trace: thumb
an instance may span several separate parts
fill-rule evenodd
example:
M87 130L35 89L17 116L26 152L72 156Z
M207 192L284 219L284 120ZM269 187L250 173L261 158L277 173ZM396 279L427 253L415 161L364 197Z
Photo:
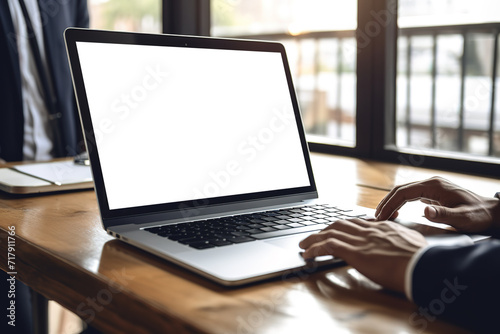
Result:
M463 232L477 232L484 231L492 226L491 215L490 215L482 209L475 210L469 206L461 206L452 208L436 205L438 206L427 206L424 211L424 214L427 219L433 222L447 224Z
M449 221L452 220L455 222L464 219L464 216L459 212L460 210L453 209L441 206L427 206L424 211L425 217L429 220L434 222L445 223L449 224Z

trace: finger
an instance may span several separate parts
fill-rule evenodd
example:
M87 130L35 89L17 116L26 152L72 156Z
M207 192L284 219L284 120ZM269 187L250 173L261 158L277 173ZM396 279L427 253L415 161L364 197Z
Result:
M471 219L471 213L470 208L465 207L449 208L441 206L427 206L424 211L425 217L429 220L434 222L447 224L461 230L468 230L473 231L482 228L479 226L474 226L474 219Z
M355 245L361 245L365 243L365 239L356 235L337 230L332 229L326 230L326 229L318 233L310 235L299 243L299 247L306 249L317 243L319 243L329 239L336 239L341 240L347 243Z
M338 223L334 223L321 231L310 235L301 241L299 243L299 247L305 249L316 243L323 241L327 239L335 233L335 230L331 226Z
M441 196L439 192L440 188L436 187L436 179L431 179L421 182L413 183L399 188L393 193L391 197L386 200L379 210L377 217L378 220L387 220L406 203L412 201L424 199L438 202Z
M375 215L376 216L378 216L382 207L384 207L387 202L393 195L401 186L396 186L380 201L376 208Z
M417 182L411 182L402 185L396 186L381 200L376 209L375 216L377 216L380 212L380 211L385 205L393 196L399 189L403 187L407 187L419 183Z
M354 219L349 219L348 221L362 227L368 228L366 227L372 227L373 225L373 223L368 221L368 220L360 218L352 218Z
M432 178L422 181L412 182L402 185L396 187L387 194L380 202L375 212L375 216L380 220L383 220L391 218L389 210L393 214L407 202L413 201L419 199L424 199L438 203L440 199L443 188L448 187L453 184L447 180L440 177L430 177ZM405 198L401 198L401 195L406 195Z
M344 254L348 254L350 252L354 252L356 248L349 244L337 239L330 238L326 240L316 243L307 248L304 252L302 256L306 259L312 259L319 256L330 255L341 258Z
M301 248L305 248L309 247L313 244L330 238L337 238L354 245L362 244L366 242L365 236L367 229L372 228L375 224L364 219L354 218L356 219L344 220L339 220L317 233L312 234L300 242L299 245Z
M310 235L299 243L299 246L304 249L309 247L313 244L330 238L337 238L354 245L358 245L366 242L365 236L367 229L374 227L374 222L370 222L362 219L353 219L349 220L339 220L318 233Z
M440 206L429 206L424 209L424 214L427 219L434 222L443 223L450 224L448 223L458 224L465 219L468 221L469 219L464 211L460 208L448 208Z
M373 223L361 219L356 218L352 219L347 219L349 220L344 219L338 220L332 224L326 227L323 231L333 230L337 230L342 231L346 233L353 234L359 234L364 229L373 226Z

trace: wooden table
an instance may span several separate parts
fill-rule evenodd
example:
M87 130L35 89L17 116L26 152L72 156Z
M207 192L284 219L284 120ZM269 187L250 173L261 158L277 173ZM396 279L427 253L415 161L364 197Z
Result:
M150 333L300 333L308 331L334 333L420 333L422 329L411 320L418 308L402 296L383 290L350 267L342 266L296 276L284 275L280 278L239 288L224 288L174 265L112 238L106 234L101 225L94 191L73 192L23 197L0 194L0 267L7 272L7 232L10 226L15 226L15 269L19 279L47 298L54 300L104 332L119 333ZM320 195L326 199L348 201L373 209L393 185L439 175L446 177L481 194L492 195L500 189L500 181L483 178L342 157L313 154L313 164ZM425 333L463 333L461 329L441 321L428 322Z

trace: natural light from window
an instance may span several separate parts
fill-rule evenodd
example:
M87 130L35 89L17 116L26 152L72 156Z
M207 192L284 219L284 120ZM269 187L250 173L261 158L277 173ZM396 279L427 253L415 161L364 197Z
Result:
M129 0L125 1L121 0L89 0L88 4L90 16L90 27L94 29L116 30L125 31L148 32L158 33L161 32L161 0Z

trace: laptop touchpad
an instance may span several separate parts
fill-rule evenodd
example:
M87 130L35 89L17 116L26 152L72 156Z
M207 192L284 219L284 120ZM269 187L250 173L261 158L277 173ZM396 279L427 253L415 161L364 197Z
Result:
M279 247L282 248L286 249L290 251L303 251L299 246L300 241L301 241L307 237L311 234L315 233L316 231L309 233L303 233L277 238L266 240L264 241L266 242Z

